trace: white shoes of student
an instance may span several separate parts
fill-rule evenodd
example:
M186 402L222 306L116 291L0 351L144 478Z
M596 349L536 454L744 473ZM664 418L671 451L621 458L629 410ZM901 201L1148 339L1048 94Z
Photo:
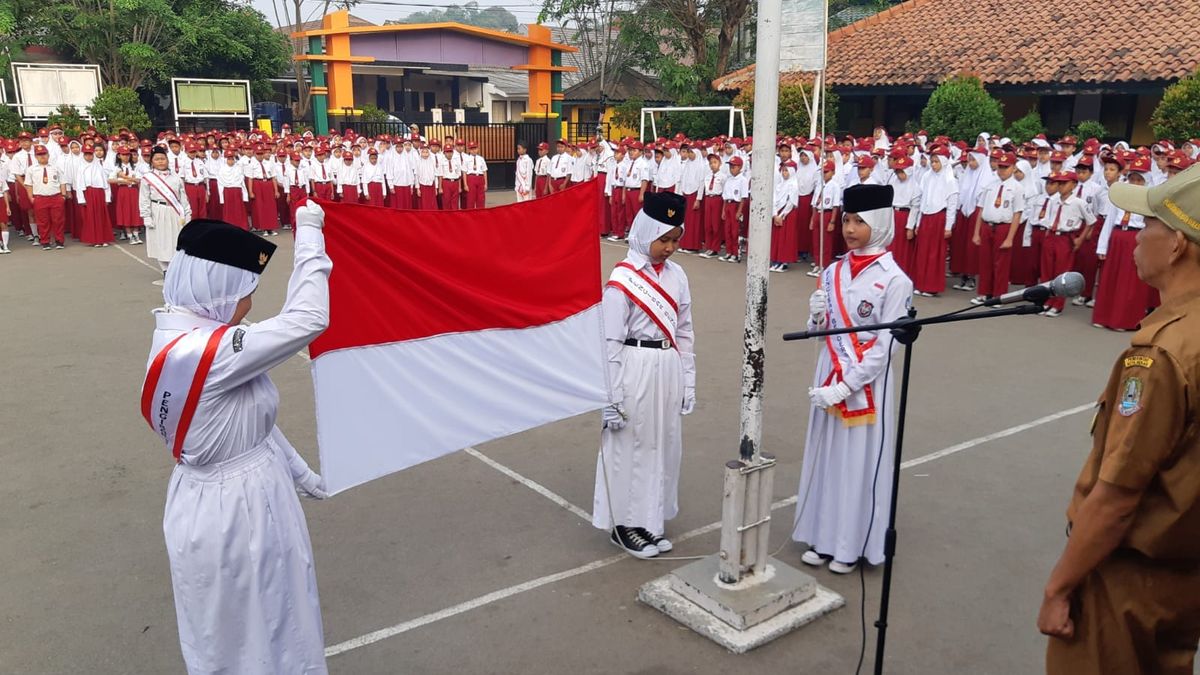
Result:
M801 561L806 564L812 566L820 566L824 564L826 560L826 558L822 556L814 549L809 548L801 557Z
M714 254L709 251L705 250L698 254L698 257L708 259L713 258Z
M1043 315L1049 318L1057 317L1062 314L1061 310L1055 308L1051 308L1046 311Z
M821 272L819 268L815 268L805 273L808 277L819 277Z
M1087 301L1081 296L1076 296L1072 301L1072 306L1084 306Z
M1095 306L1095 300L1094 298L1092 299L1088 299L1085 304L1086 307L1090 308L1094 308Z
M982 305L986 302L987 298L984 296L980 295L970 300L970 304L977 306Z
M3 246L0 246L0 255L5 254L10 254L11 250L7 247Z
M857 569L857 563L844 563L834 560L829 563L829 570L836 574L849 574Z

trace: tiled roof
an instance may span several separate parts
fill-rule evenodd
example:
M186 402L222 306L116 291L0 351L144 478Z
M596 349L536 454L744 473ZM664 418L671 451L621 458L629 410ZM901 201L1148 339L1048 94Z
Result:
M663 103L671 101L663 92L660 82L655 78L632 69L627 69L614 78L610 73L606 79L606 100L612 103L619 103L638 97L645 102ZM601 96L599 74L596 74L564 90L564 102L569 103L600 102Z
M1050 85L1160 81L1177 79L1200 67L1200 41L1187 38L1185 27L1200 25L1200 3L1195 0L1074 0L1065 3L1058 0L909 0L833 32L829 35L827 77L832 86L883 86L932 87L953 74L966 72L979 76L986 85ZM720 77L713 83L718 90L739 89L753 81L753 66Z

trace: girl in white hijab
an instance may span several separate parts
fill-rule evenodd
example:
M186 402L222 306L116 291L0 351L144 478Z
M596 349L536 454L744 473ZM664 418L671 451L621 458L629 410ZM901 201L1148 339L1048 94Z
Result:
M891 475L893 465L895 378L890 376L888 362L898 345L887 331L861 331L831 338L823 343L809 396L811 405L792 539L809 545L801 560L814 567L829 562L830 571L844 575L855 569L861 557L874 566L884 560L884 538L890 505L891 481L874 478ZM847 188L844 193L842 231L850 253L821 273L820 288L810 298L810 329L850 327L894 321L906 316L912 297L912 283L886 251L893 235L892 186L860 185Z
M332 265L324 250L322 209L310 203L297 211L294 268L280 315L243 327L260 274L274 253L275 245L225 222L197 220L182 228L178 250L167 270L163 290L165 307L154 312L156 324L142 394L142 414L174 458L163 521L183 657L189 673L326 673L322 625L311 543L297 493L323 499L323 479L312 471L275 425L280 394L266 373L301 350L326 329L329 315L328 276Z
M790 264L797 262L798 243L797 239L798 229L796 224L797 186L792 170L797 166L790 159L779 165L775 177L772 218L771 239L771 264L769 270L775 272L786 272Z
M592 522L595 527L609 532L611 542L637 558L652 558L673 548L665 533L665 522L678 514L678 488L682 448L682 418L695 408L695 363L690 290L684 269L670 260L682 235L687 200L674 193L647 193L629 234L629 253L614 269L601 297L611 405L604 410L600 452L597 463Z
M978 246L973 245L972 238L976 212L979 207L978 199L983 190L996 177L989 164L988 153L985 147L978 145L967 153L967 165L959 179L959 206L950 242L949 265L951 274L959 276L959 281L951 287L957 290L973 290L975 286L974 276L978 273Z
M915 235L911 241L914 245L910 272L917 294L927 297L936 296L945 290L947 241L951 236L957 210L959 186L951 168L948 148L938 145L931 150L929 160L930 168L921 181L920 215L916 227Z

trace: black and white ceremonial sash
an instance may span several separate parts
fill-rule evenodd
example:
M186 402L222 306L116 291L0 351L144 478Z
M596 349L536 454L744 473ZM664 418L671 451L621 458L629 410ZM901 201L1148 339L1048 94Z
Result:
M177 462L181 461L182 448L198 404L199 398L222 337L230 327L226 325L211 329L195 329L172 340L156 355L148 369L142 390L141 403L142 415L154 432L159 434Z
M142 177L150 186L153 189L173 208L181 219L184 217L184 208L173 189L169 185L162 177L153 172L149 172Z
M676 334L678 319L678 305L674 298L649 276L629 263L621 262L616 265L606 285L616 288L621 291L655 323L670 342L671 346L677 349Z
M864 343L859 340L857 333L827 336L825 340L834 369L822 385L827 387L835 382L844 382L844 373L862 361L863 355L875 344L877 337ZM822 274L821 284L832 301L836 301L836 311L832 306L826 311L830 329L855 326L847 309L842 287L842 271L847 262L845 257L835 265L826 266ZM850 427L875 423L876 417L872 385L868 384L860 391L854 392L844 401L830 408L829 412L841 418L844 426Z

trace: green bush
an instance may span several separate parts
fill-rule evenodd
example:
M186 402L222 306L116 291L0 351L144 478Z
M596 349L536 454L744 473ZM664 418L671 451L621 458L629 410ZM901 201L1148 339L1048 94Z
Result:
M799 85L784 85L780 87L777 126L777 133L790 136L808 136L810 129L810 108L812 97L812 85L807 84ZM832 131L837 119L839 100L836 94L827 88L824 92L822 105L826 129ZM733 105L745 109L747 128L753 125L754 97L754 86L747 86L733 99Z
M122 127L138 133L146 132L153 125L135 90L131 88L114 86L106 88L95 97L89 110L90 114L96 121L97 131L106 135L117 133Z
M1036 108L1032 108L1027 114L1013 122L1010 126L1006 134L1015 144L1022 144L1029 141L1038 135L1045 133L1045 128L1042 122L1040 114Z
M1003 115L1001 103L985 91L979 78L967 75L955 75L942 82L934 91L921 115L922 125L931 137L944 134L952 139L971 142L982 132L995 133L1003 129Z
M1081 122L1073 129L1073 133L1081 143L1089 138L1095 138L1102 141L1108 136L1108 132L1104 125L1097 121L1091 120L1086 120Z
M388 122L389 113L372 104L364 104L361 109L362 113L358 120L365 123L381 123Z
M1200 136L1200 70L1197 71L1166 88L1161 101L1151 116L1151 126L1156 138L1173 140L1179 142L1189 138Z
M69 105L60 105L56 111L48 115L46 122L47 127L55 125L59 125L67 136L76 137L86 130L88 122L83 119L77 108Z
M21 117L14 109L6 105L0 104L0 136L10 138L16 136L23 128Z
M610 119L610 123L615 126L627 129L639 129L641 122L641 109L646 106L644 100L638 97L632 97L614 107Z

